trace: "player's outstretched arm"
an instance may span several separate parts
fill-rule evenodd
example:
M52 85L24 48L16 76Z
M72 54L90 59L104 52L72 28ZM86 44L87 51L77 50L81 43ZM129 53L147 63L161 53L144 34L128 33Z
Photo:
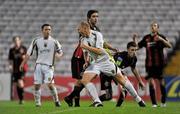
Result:
M105 42L104 41L103 47L106 48L107 48L115 52L118 52L118 49L112 47L109 43Z
M132 71L139 83L140 88L144 89L145 87L144 83L143 82L137 69L135 68L131 68Z

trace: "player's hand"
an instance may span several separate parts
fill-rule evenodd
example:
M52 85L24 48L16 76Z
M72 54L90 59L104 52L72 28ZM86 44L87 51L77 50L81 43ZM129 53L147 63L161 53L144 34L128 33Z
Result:
M13 72L13 66L11 65L9 65L9 71L12 72Z
M115 48L113 48L112 51L116 53L119 52L119 49Z
M55 56L58 61L60 60L63 55L63 52L59 52L61 53L56 53Z
M89 66L89 62L85 62L83 66L83 69L85 69Z
M138 34L137 33L133 33L133 34L132 38L134 42L137 42Z
M154 41L163 41L164 39L160 36L159 35L155 35L154 37Z
M81 42L80 47L86 49L87 47L87 45L83 43L82 44Z

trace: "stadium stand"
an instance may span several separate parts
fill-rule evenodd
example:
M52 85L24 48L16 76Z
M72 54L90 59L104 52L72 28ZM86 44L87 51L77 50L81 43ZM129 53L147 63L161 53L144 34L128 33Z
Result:
M57 63L55 69L56 74L67 75L71 75L70 66L70 61L74 48L78 41L78 35L76 29L76 27L80 21L86 19L86 12L90 9L95 9L99 10L100 19L99 21L99 25L103 34L105 39L114 46L121 50L125 50L127 42L131 41L132 33L136 31L139 35L141 37L149 32L149 27L150 23L154 20L160 24L160 28L161 32L167 36L174 46L179 37L178 38L178 34L180 23L180 13L179 15L180 7L180 0L82 0L40 0L1 0L0 3L0 53L0 73L8 73L8 63L7 59L8 53L8 49L10 48L12 36L16 35L20 35L24 38L23 40L26 46L28 46L32 39L40 35L40 26L45 23L49 23L53 25L54 29L53 36L59 40L63 44L64 56L60 62L55 62ZM145 50L138 51L138 66L141 74L145 74L144 68ZM32 63L36 57L34 55L29 63L29 70L28 75L32 75L34 67ZM170 49L169 48L168 53L174 50Z
M180 39L176 42L176 46L173 48L175 49L172 53L173 56L169 59L169 62L167 66L165 67L164 72L166 75L173 76L180 76L180 69L179 71L180 65L180 60L179 62L180 58L180 47L179 42L180 44Z

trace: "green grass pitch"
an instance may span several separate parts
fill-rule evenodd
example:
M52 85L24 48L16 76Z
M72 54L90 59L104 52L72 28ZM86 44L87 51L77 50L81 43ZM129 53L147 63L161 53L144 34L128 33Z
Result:
M0 114L180 114L180 102L167 102L167 107L162 107L152 108L150 102L146 102L147 106L144 108L140 108L136 103L136 102L131 101L127 101L121 106L123 107L115 107L116 102L108 101L103 103L104 106L102 107L90 107L88 106L92 103L89 101L81 101L81 107L68 107L66 103L63 101L61 101L62 106L57 108L54 104L53 101L42 101L42 106L40 107L35 107L35 105L33 101L24 101L26 102L22 105L19 105L17 101L0 101Z

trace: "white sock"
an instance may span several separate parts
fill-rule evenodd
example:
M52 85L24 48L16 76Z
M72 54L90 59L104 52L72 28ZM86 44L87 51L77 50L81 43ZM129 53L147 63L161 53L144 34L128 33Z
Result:
M51 94L53 96L54 102L59 102L58 94L57 91L56 87L53 87L52 91L50 88Z
M141 97L140 98L133 86L129 81L126 81L124 86L130 94L132 96L133 96L136 102L140 102L142 100Z
M35 103L39 105L41 105L41 90L35 90L34 95Z
M91 96L94 102L100 102L101 104L101 102L98 95L97 91L94 85L95 84L89 83L85 85L86 90L87 89Z

